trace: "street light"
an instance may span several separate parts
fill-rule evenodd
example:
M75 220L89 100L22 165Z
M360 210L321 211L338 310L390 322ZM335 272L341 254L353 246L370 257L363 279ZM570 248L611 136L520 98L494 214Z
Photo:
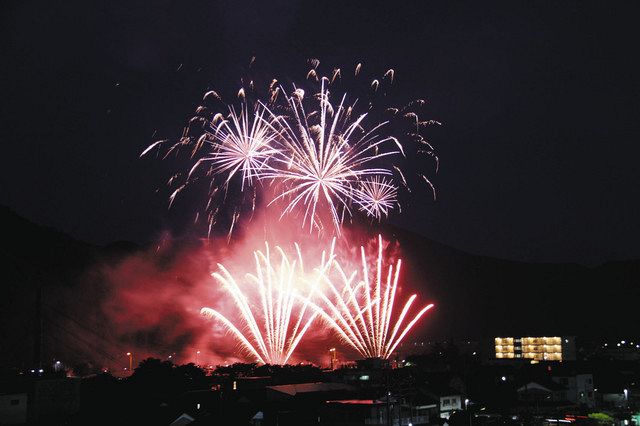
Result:
M131 352L127 352L126 354L129 358L129 371L131 375L132 373L132 356L133 354Z
M196 365L199 365L199 356L200 352L198 349L196 352Z
M335 368L335 364L337 360L336 353L336 348L330 348L329 351L331 355L330 356L330 366L331 370L334 370Z

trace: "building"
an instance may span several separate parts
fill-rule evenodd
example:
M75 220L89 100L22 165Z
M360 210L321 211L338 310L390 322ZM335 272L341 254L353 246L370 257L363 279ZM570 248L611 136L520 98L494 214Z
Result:
M389 425L398 426L425 426L439 423L437 405L435 401L420 399L416 405L405 403L393 397L385 397L380 399L366 400L359 399L345 400L331 400L326 402L321 413L321 422L328 424L353 425L362 424L373 426L385 426Z
M544 336L542 337L497 337L494 339L495 359L524 359L532 362L549 361L559 361L575 360L575 337L561 337L557 336L549 337Z
M265 424L276 424L280 426L296 426L306 424L318 424L318 418L323 414L319 413L327 400L346 400L354 397L356 388L347 384L337 383L314 382L312 383L304 383L270 386L266 386L266 400L263 419Z
M543 403L560 402L569 403L578 406L585 406L592 409L595 405L595 400L592 374L564 374L560 375L555 375L550 378L540 379L528 382L521 386L517 390L519 401L530 402Z
M449 385L442 382L432 381L420 390L433 401L437 406L440 418L443 419L448 420L452 413L468 408L466 406L465 399L462 392L449 386Z
M547 380L538 380L536 381L530 381L517 388L518 401L537 404L540 403L551 403L566 402L566 387L556 382Z
M0 425L26 423L43 423L52 424L63 423L63 420L77 413L80 408L80 386L81 380L77 378L46 378L29 376L0 382Z
M27 422L27 404L28 398L27 393L4 393L0 395L0 424L4 425L15 424L23 424Z
M395 426L400 425L408 425L412 419L406 412L401 412L401 405L396 403L389 403L377 400L367 400L356 399L352 400L328 400L322 408L320 417L322 422L329 424L342 424L346 425L361 424L380 426L391 424Z
M564 386L566 390L564 395L565 399L574 403L581 405L585 405L591 408L595 406L595 402L593 376L592 374L565 374L561 375L553 375L552 380L557 383Z
M462 408L462 396L455 391L456 390L451 390L448 394L439 397L440 417L444 419L448 419L454 411L461 410Z

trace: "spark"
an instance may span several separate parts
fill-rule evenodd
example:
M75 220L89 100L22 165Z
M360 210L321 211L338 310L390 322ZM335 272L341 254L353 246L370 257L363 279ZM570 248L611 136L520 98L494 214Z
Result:
M219 94L215 91L213 90L209 90L211 91L206 92L203 97L203 100L207 100L210 97L212 97L218 100L221 100L221 98Z
M139 157L143 157L144 156L155 148L158 147L164 143L168 141L166 140L161 140L157 141L148 146L139 156Z
M332 84L336 79L341 77L341 72L340 68L335 68L333 71L331 81Z
M395 74L395 72L393 69L389 69L384 75L385 78L389 78L390 79L390 83L393 83Z
M423 179L426 183L431 189L434 201L437 199L437 195L435 187L432 183L426 176L422 175L421 175Z
M316 81L318 81L318 77L316 72L315 69L311 69L308 73L306 78L309 79L313 79Z
M379 234L377 255L371 277L368 266L369 262L364 247L361 247L362 279L356 283L356 271L348 275L335 258L333 264L343 286L335 285L327 274L323 274L325 284L328 289L324 292L319 292L320 301L311 305L329 327L335 331L345 342L364 357L376 357L387 359L413 327L434 304L429 304L423 307L412 317L409 313L417 297L416 293L409 297L398 315L394 317L395 305L401 266L401 259L387 267L385 275L383 263L383 240Z

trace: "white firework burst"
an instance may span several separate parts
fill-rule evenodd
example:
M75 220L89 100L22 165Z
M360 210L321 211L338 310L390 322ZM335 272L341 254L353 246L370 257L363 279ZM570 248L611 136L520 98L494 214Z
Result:
M360 210L364 212L369 216L379 220L388 216L389 212L395 208L397 204L397 187L393 185L391 180L380 176L375 176L361 181L360 188L356 189L356 195L354 198L355 203L359 206Z
M215 175L226 175L225 184L229 183L236 173L241 173L241 190L245 184L252 186L254 179L258 179L268 166L268 162L277 151L275 142L276 136L268 122L264 119L265 110L258 106L251 115L245 101L241 108L240 114L237 114L235 108L230 107L228 117L223 119L218 113L211 122L212 131L205 133L200 139L211 144L211 151L209 155L198 160L191 169L189 176L199 167L204 164L210 164Z
M282 180L284 188L272 202L286 199L287 203L281 215L293 212L299 204L304 206L303 226L308 222L310 230L322 228L319 204L323 204L328 210L336 232L340 235L340 227L345 214L351 216L351 207L358 194L356 187L361 180L368 176L392 175L387 168L374 166L376 162L384 157L402 153L402 147L395 137L378 135L387 122L378 122L366 131L364 121L368 113L363 113L354 119L352 115L355 105L345 106L346 94L342 98L339 104L334 106L331 102L326 77L322 77L321 89L311 106L312 112L307 114L304 104L304 91L296 89L288 100L291 117L272 115L272 128L278 133L282 147L275 155L275 160L280 165L267 171L265 176Z

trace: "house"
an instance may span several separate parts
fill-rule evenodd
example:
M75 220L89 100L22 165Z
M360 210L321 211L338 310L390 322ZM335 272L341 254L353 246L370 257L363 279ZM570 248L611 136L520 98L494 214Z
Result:
M569 375L554 375L552 378L553 381L562 385L566 388L564 398L568 401L591 408L595 406L593 374L571 374Z
M337 400L353 398L357 388L347 384L339 383L314 382L308 383L266 386L266 403L264 413L264 424L278 424L279 426L309 424L317 423L322 408L327 400Z
M441 415L441 409L443 406L439 398L435 398L419 390L412 395L410 400L408 401L410 405L412 422L413 425L426 425L440 423ZM451 404L451 397L449 403Z
M261 411L257 411L255 415L251 418L251 422L250 422L252 426L262 426L264 422L264 413Z
M0 424L4 425L17 424L22 424L27 422L27 404L28 398L27 393L5 393L0 395Z
M169 426L185 426L194 422L195 420L194 418L189 415L185 413L183 413L174 420Z
M80 408L80 389L81 379L77 378L56 378L39 380L34 382L33 393L33 398L30 403L29 414L30 419L39 421L45 419L48 421L55 419L63 419L78 412Z
M546 380L539 380L537 381L530 381L521 386L517 390L518 400L523 402L536 403L545 402L543 403L558 402L562 402L566 400L565 396L567 388L564 386L554 381Z
M416 426L437 423L437 415L436 404L421 406L412 406L392 397L388 399L379 399L375 400L365 399L333 400L327 401L320 413L319 419L323 423L339 426L343 426L364 424L374 426Z
M426 388L422 390L423 393L430 397L438 407L439 417L442 419L448 419L453 412L464 409L464 398L461 392L446 385L440 385L433 383L428 384Z
M618 390L604 390L599 392L600 398L604 407L613 408L617 408L619 409L628 407L628 390L624 389L620 389Z
M313 398L324 394L347 393L354 391L356 389L350 385L339 383L335 383L316 382L312 383L291 384L271 386L267 386L267 399L272 401L279 400L287 400L295 397L302 398Z

